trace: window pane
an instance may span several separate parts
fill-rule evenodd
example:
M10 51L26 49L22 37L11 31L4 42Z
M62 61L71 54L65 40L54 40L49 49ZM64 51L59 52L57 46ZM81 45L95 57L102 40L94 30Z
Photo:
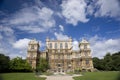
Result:
M63 49L63 46L61 42L60 45L60 49Z
M84 45L84 49L87 49L87 45Z
M55 49L57 49L57 43L55 43Z
M52 43L50 43L50 48L52 48Z
M68 44L66 42L65 44L65 48L68 48Z
M89 60L87 58L86 63L86 65L89 64Z

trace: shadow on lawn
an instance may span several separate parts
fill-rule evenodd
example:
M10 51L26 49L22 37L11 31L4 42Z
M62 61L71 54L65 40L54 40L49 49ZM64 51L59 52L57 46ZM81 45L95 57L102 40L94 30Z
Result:
M3 80L3 78L0 72L0 80Z
M120 80L120 70L118 74L117 80Z

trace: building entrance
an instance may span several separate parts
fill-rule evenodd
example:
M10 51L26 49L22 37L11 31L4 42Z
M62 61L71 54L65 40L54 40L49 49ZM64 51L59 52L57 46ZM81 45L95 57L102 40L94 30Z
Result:
M62 65L63 64L59 63L58 64L57 72L61 74L65 72L64 71L62 67Z
M63 71L62 70L61 68L58 68L58 71L59 73Z

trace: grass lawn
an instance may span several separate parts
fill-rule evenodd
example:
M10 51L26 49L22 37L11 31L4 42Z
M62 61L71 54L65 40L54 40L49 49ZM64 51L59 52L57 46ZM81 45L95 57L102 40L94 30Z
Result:
M120 80L120 72L108 71L110 72L87 72L83 74L83 76L78 77L74 77L74 80Z
M0 80L45 80L45 78L35 77L35 74L33 73L4 73L0 74Z

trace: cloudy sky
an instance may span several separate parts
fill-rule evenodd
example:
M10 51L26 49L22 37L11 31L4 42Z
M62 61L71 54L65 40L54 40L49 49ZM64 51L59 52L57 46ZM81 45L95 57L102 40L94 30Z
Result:
M39 49L44 50L45 48L45 40L47 36L51 39L57 39L64 40L70 38L68 37L72 37L73 41L73 50L79 50L78 45L80 41L84 38L88 40L89 41L91 45L92 53L93 57L97 57L102 58L107 52L111 52L112 53L120 51L120 1L118 0L108 0L110 1L104 0L0 0L0 53L3 53L13 58L17 56L25 58L27 53L27 46L28 42L32 39L35 39L39 41L41 48Z

